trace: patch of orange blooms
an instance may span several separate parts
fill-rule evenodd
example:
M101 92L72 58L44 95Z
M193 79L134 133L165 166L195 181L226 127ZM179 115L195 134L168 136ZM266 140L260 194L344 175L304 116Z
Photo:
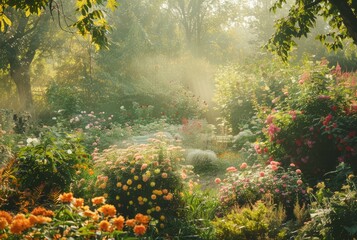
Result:
M126 219L122 216L116 216L116 209L113 205L105 204L105 197L97 197L92 199L93 206L102 204L99 208L93 211L90 210L89 206L84 206L84 200L74 198L72 193L64 193L59 196L59 201L70 206L73 212L89 218L90 220L85 222L97 225L97 230L105 232L121 231L126 230L133 231L136 236L141 236L145 234L151 220L149 216L139 213L132 219ZM6 238L10 235L18 235L23 234L24 239L31 235L31 230L38 231L38 225L48 224L52 222L52 218L56 216L54 212L43 207L37 207L27 215L20 213L14 216L10 213L5 211L0 211L0 235L0 239ZM64 239L69 236L68 233L58 234L58 233L53 236L45 236L55 239ZM37 228L30 229L35 226Z

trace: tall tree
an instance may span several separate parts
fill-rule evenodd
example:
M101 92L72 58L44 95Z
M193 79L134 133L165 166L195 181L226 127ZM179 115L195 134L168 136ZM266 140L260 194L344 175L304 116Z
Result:
M329 23L330 31L326 34L321 34L317 36L328 48L335 50L343 47L343 40L348 38L352 39L353 43L357 46L357 0L295 0L295 3L290 7L288 16L279 19L276 23L276 31L270 39L267 45L267 48L281 56L283 60L287 60L289 51L291 50L292 46L296 45L294 38L300 38L307 35L315 25L318 16L322 16ZM277 0L272 7L271 10L275 12L278 8L282 8L287 1L285 0Z
M19 98L20 108L23 109L29 109L33 103L31 86L30 71L30 67L37 51L45 41L45 35L48 29L48 24L49 14L44 14L39 17L35 17L27 18L21 13L13 11L12 16L13 18L12 27L8 28L6 32L0 33L0 52L2 56L0 64L0 67L9 71L10 75L16 86Z

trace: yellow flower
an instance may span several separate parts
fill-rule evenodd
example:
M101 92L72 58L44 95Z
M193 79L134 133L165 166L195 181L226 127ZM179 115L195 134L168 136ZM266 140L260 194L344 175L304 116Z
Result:
M163 215L161 215L160 218L161 221L164 221L165 220L165 216Z
M122 187L122 183L120 182L118 182L116 186L119 188Z
M132 184L132 180L130 179L129 180L128 178L127 183L129 186Z
M134 180L136 181L140 178L138 176L134 176Z
M154 194L152 194L151 197L152 200L154 200L158 197Z
M315 186L319 189L324 189L325 187L325 186L324 182L320 182Z
M141 183L140 185L139 183L137 186L137 189L141 189L142 187Z
M353 173L352 175L351 173L348 177L349 180L352 180L354 177Z
M127 185L123 185L122 189L125 191L129 190L128 189L128 186Z
M157 212L161 211L161 207L160 206L156 206L155 209Z

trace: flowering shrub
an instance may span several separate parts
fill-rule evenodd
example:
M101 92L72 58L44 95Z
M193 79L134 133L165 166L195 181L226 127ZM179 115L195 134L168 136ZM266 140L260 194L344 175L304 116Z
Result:
M108 202L116 206L119 212L126 217L131 217L138 212L146 213L158 221L158 227L164 228L168 218L177 217L177 212L180 202L180 194L183 184L182 179L187 178L188 173L185 169L179 168L179 163L182 159L183 151L181 147L169 145L159 135L157 139L151 139L151 143L143 145L134 145L124 149L119 149L115 147L104 150L103 153L94 157L96 166L102 174L98 176L96 184L99 190L108 195Z
M92 198L92 202L96 209L92 209L87 205L84 204L84 199L80 198L74 198L73 193L62 193L58 199L60 203L55 211L49 210L42 207L36 207L28 214L19 213L15 215L9 212L4 211L0 211L0 239L85 239L106 239L110 238L121 239L137 239L133 236L140 237L146 234L150 227L151 220L149 216L137 213L133 219L126 219L117 213L115 207L109 204L105 204L105 198L101 197Z
M83 146L79 143L79 139L66 133L60 132L54 129L48 128L44 128L39 138L27 138L27 145L20 148L17 154L17 160L14 166L16 173L15 175L18 181L20 191L27 191L31 195L36 196L36 201L48 200L51 194L69 190L71 183L81 178L84 173L92 172L90 167L89 156L86 152Z
M246 163L242 163L239 169L232 167L227 168L227 177L222 180L218 178L214 181L220 186L219 195L223 207L229 208L237 204L241 206L246 204L253 203L259 200L265 200L272 201L277 204L281 204L286 208L288 217L291 213L293 206L297 200L302 201L306 201L306 187L302 180L302 172L293 165L290 166L286 169L280 166L278 162L272 161L269 165L265 166L259 165L248 166Z
M348 74L336 73L336 69L332 72L326 66L321 63L323 65L316 65L313 71L305 73L300 77L300 81L292 85L286 91L288 92L284 100L276 104L276 106L266 117L265 122L266 126L264 130L267 139L266 146L268 147L270 156L277 160L282 162L285 166L294 163L303 170L307 177L315 179L332 170L341 162L345 162L350 163L356 170L357 164L355 160L357 156L357 112L355 109L356 85L355 87L356 74Z

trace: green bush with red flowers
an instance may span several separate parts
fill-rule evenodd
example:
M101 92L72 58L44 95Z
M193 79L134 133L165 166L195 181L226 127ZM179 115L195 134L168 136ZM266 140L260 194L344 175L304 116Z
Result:
M323 62L313 65L313 70L308 71L301 75L298 82L289 86L288 93L280 102L277 102L269 112L266 111L260 115L265 117L265 126L264 131L267 141L263 144L269 149L268 153L270 157L281 162L286 166L292 163L296 164L312 182L317 178L321 177L327 172L334 170L340 162L345 162L351 164L354 169L357 170L357 118L356 87L357 73L342 73L338 65L335 69L329 69Z

